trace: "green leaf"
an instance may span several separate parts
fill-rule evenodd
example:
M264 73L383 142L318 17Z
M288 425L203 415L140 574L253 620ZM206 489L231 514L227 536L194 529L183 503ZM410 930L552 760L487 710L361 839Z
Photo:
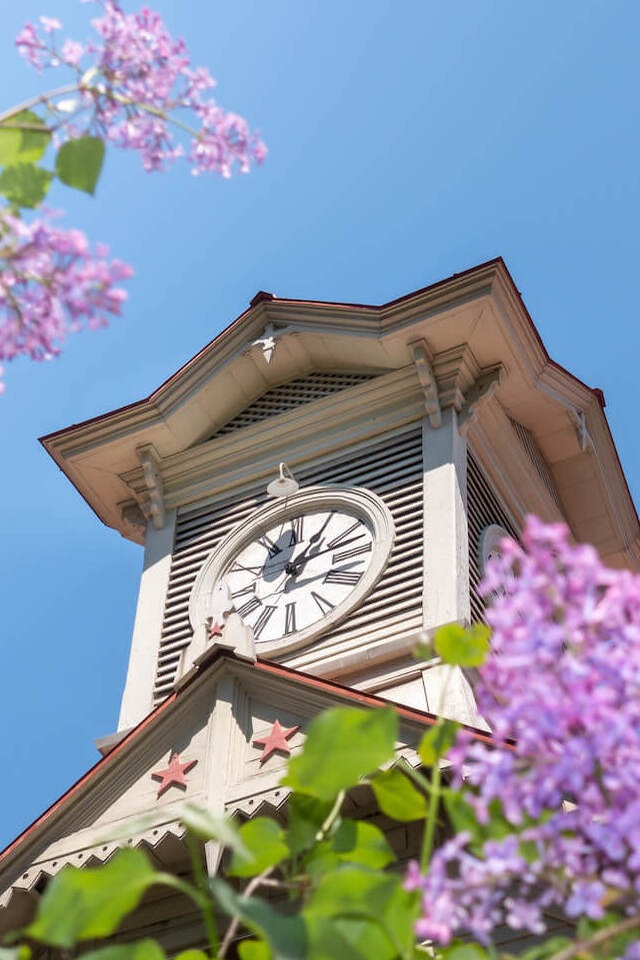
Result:
M111 945L87 952L82 955L83 960L165 960L165 954L162 948L155 940L148 939L131 943L119 945ZM199 951L187 951L200 954L201 960L206 960L206 956Z
M287 833L287 841L291 855L295 856L312 846L319 831L331 811L333 805L331 801L320 800L307 794L291 793L288 803L289 822Z
M233 852L247 859L251 857L251 853L242 841L238 830L229 818L222 814L194 804L184 804L180 809L180 818L190 833L204 841L215 840L230 848Z
M378 924L394 946L397 954L406 955L415 940L414 929L416 895L403 889L401 876L394 874L387 874L355 866L345 866L324 876L309 896L304 912L305 920L311 925L320 917L355 920L359 919Z
M309 900L309 905L315 915L331 917L339 916L362 917L375 920L382 915L397 884L397 878L358 866L346 865L322 878Z
M108 864L97 868L84 868L66 867L49 884L40 903L35 919L24 931L32 939L54 946L69 948L75 945L78 941L109 936L115 931L124 917L135 909L146 891L157 881L158 874L144 855L136 849L123 849L118 852Z
M201 950L195 948L191 948L180 952L179 954L175 955L174 960L210 960L208 954Z
M99 178L103 163L105 151L104 141L97 137L86 136L65 142L58 151L55 164L56 173L62 182L71 187L90 194L94 193Z
M248 821L239 828L239 835L249 855L244 855L234 852L229 872L231 876L247 877L256 876L268 868L275 865L289 855L289 849L284 840L285 835L283 830L275 820L265 817L260 817Z
M240 960L272 960L272 954L268 944L261 940L255 940L245 940L241 942L238 947L238 953Z
M371 785L377 800L380 810L388 816L399 821L407 822L425 818L428 811L428 805L424 795L419 792L408 779L399 766L395 766L389 770L378 773L371 781Z
M53 174L31 163L19 162L4 168L0 173L0 194L4 195L15 206L25 208L33 208L39 205L47 194Z
M394 852L387 841L383 832L375 825L361 821L345 820L340 825L330 841L333 852L343 861L361 864L374 869L381 869L395 860Z
M238 896L229 885L217 877L210 879L211 888L219 904L230 916L239 918L250 931L266 940L272 952L272 960L307 960L307 934L303 919L299 916L282 916L266 902L252 897Z
M328 918L309 914L305 917L309 938L308 960L338 960L342 958L353 960L395 960L399 954L383 932L377 922L360 919Z
M425 732L420 742L418 753L425 766L432 766L445 755L455 741L459 725L453 721L449 720L439 719L437 723Z
M442 949L439 952L445 960L487 960L489 954L482 948L475 944L456 944L448 948Z
M439 629L436 633L434 639L434 644L437 654L447 663L464 667L471 667L478 666L484 662L489 649L489 628L482 624L473 624L468 630L457 624L450 624Z
M337 868L343 863L358 864L375 869L381 869L395 860L395 856L384 835L380 829L371 824L359 821L345 820L340 824L335 832L330 838L315 846L303 861L304 869L312 879L317 881L328 872Z
M522 960L541 960L546 957L550 957L557 952L570 946L574 942L568 937L561 937L557 936L550 938L519 955Z
M397 726L397 719L392 707L367 711L354 708L333 708L317 716L310 724L302 753L290 760L288 773L282 782L297 791L310 794L324 800L331 800L341 791L357 784L362 777L375 771L380 765L393 758Z
M30 163L39 160L45 152L51 138L51 134L41 118L31 111L24 110L6 119L0 127L0 165L5 166L20 162ZM37 130L27 130L19 129L21 124L42 128Z

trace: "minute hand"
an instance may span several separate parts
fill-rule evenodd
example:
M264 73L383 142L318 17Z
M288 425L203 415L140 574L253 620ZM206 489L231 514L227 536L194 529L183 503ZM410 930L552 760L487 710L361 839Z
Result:
M305 556L306 552L287 566L286 571L290 576L295 577L302 571L306 563L320 555L340 549L360 539L364 535L360 534L356 536L341 542L338 546L327 547L314 553L309 556Z
M316 544L320 545L323 539L324 532L333 515L332 511L327 517L319 531L310 536L308 545L304 549L297 557L286 564L285 569L286 573L291 573L298 568L299 563L303 564L312 557L308 557L309 552ZM319 550L315 550L310 556L316 556Z

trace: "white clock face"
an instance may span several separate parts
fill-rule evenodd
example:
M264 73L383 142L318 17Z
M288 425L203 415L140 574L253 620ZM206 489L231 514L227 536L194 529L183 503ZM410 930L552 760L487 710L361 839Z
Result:
M234 556L223 575L238 613L251 628L259 645L268 645L307 630L333 613L353 594L371 565L374 554L374 533L371 524L362 517L337 508L296 511L280 521L269 526Z

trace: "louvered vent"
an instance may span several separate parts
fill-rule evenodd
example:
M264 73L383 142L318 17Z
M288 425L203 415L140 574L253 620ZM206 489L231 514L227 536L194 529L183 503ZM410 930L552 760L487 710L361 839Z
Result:
M515 432L528 454L539 476L548 492L559 509L562 509L560 500L555 483L548 466L531 430L513 419L509 418L512 426Z
M515 538L519 538L519 532L517 526L493 489L484 473L470 451L467 462L467 490L470 587L471 611L472 621L482 620L484 616L484 603L477 591L477 586L481 577L479 555L480 535L487 526L495 524L505 528Z
M387 638L421 626L422 558L422 450L420 429L412 428L404 433L386 439L349 458L345 456L306 470L296 470L296 476L303 486L330 484L366 487L380 496L392 512L396 526L396 539L388 565L382 578L366 601L331 634L331 643L357 636L371 629L384 630ZM155 689L155 700L160 700L171 691L181 650L190 642L191 628L188 617L188 599L197 573L210 552L233 527L249 518L250 514L268 499L262 490L235 502L185 511L179 514L159 655Z
M328 372L324 373L318 372L289 381L265 393L213 434L210 439L230 433L240 428L252 425L268 418L288 411L300 405L305 404L355 385L367 380L372 379L373 375Z

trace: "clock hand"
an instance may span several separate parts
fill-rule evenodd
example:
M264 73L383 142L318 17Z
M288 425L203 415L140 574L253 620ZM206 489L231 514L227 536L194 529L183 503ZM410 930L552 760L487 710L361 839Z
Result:
M286 593L293 589L307 584L321 577L326 577L328 572L327 570L323 570L316 574L306 577L302 580L298 580L296 575L290 575L285 582L282 589L282 592ZM356 560L349 563L340 565L339 571L345 570L362 562L362 560ZM314 559L312 557L308 559Z
M313 549L316 545L319 548L324 538L323 534L333 515L333 510L328 515L319 531L310 536L308 544L300 554L284 566L287 573L295 575L294 571L301 569L305 562L313 556L317 555L320 549Z
M303 563L299 565L298 560L288 563L285 567L285 572L294 577L298 575L309 561L325 553L340 549L360 539L364 534L360 534L356 536L343 541L338 546L329 547L319 550L303 558Z

